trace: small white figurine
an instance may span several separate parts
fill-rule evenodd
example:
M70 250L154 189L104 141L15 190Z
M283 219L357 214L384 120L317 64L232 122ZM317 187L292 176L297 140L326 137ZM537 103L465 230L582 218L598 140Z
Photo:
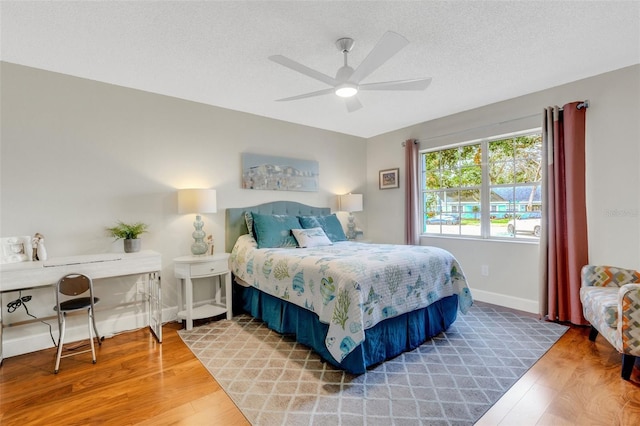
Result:
M208 250L209 255L213 255L214 253L214 245L213 236L211 235L210 234L207 238L207 243L209 247L209 252Z
M44 237L41 233L36 233L32 241L34 255L33 258L34 262L36 260L43 261L47 260L47 254L46 249L44 245Z

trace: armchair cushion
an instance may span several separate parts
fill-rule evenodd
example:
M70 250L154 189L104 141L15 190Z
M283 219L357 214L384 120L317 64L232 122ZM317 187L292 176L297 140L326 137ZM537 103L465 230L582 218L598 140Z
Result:
M604 324L612 328L617 328L618 320L618 288L591 286L583 286L580 291L580 296L585 314L585 317L589 318L591 323Z

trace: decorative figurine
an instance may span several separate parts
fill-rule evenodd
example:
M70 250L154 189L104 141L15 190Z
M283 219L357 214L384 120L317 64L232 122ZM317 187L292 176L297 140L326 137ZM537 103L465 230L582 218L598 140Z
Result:
M36 233L33 238L32 241L33 257L32 257L34 261L38 260L43 261L47 260L47 254L46 249L44 245L44 237L41 233Z
M208 253L210 254L208 255L213 255L214 253L214 242L212 234L207 237L207 243L209 247Z

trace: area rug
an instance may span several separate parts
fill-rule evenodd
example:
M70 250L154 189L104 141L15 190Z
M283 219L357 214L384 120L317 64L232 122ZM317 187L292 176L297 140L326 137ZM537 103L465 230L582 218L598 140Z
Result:
M360 375L345 373L324 362L308 348L267 328L262 322L247 315L240 315L230 320L221 320L178 332L184 341L253 425L472 425L567 331L567 327L506 311L490 306L475 304L466 315L459 314L457 320L449 329L413 350L377 366Z

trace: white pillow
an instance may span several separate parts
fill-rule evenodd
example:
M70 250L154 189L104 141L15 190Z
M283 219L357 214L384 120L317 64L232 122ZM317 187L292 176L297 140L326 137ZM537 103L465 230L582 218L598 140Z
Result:
M321 227L314 227L316 228L300 229L292 229L291 231L293 235L298 243L299 247L314 247L319 246L332 245L332 243Z

